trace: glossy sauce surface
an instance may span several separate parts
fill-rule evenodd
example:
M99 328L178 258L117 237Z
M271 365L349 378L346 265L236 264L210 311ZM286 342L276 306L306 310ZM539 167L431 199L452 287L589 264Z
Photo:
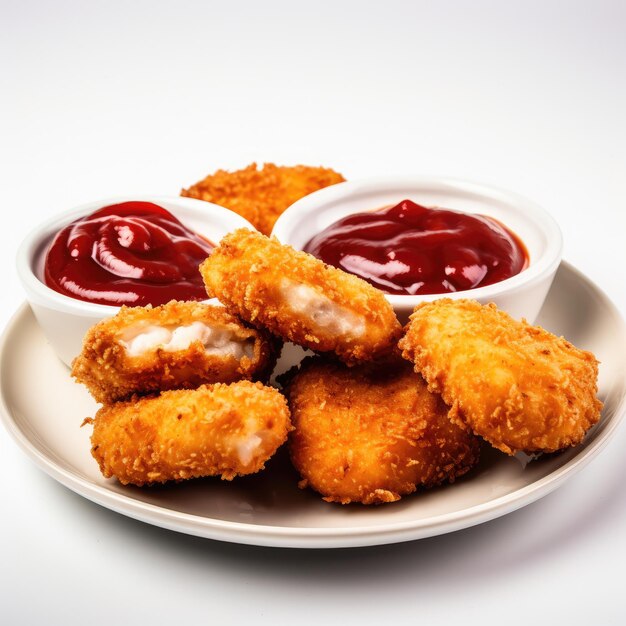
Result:
M499 282L519 273L528 265L528 253L519 238L503 225L491 218L444 209L425 207L405 199L397 205L374 211L352 214L336 222L311 239L303 249L330 265L359 276L386 293L406 295L447 293L477 288Z
M168 211L154 203L131 201L105 207L68 225L55 236L47 252L44 267L45 284L66 296L94 303L118 306L125 304L131 306L160 305L172 299L187 300L202 300L208 298L197 266L210 254L214 245L186 227Z

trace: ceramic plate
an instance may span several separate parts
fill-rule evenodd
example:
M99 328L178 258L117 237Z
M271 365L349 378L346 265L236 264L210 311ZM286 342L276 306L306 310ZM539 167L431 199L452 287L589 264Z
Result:
M214 539L256 545L316 548L374 545L423 538L471 526L511 512L549 493L591 460L611 438L625 411L626 329L619 313L605 295L578 271L563 262L537 322L553 332L564 335L576 345L593 351L601 361L599 387L604 406L601 420L578 448L532 460L522 456L508 457L494 450L486 450L479 466L456 484L418 493L392 504L376 507L328 504L311 491L297 489L297 477L282 449L262 473L228 482L210 478L166 486L146 488L123 487L114 480L104 480L89 452L91 427L79 427L85 416L92 416L98 407L83 387L73 382L67 369L55 356L26 304L20 308L7 328L0 345L0 408L5 426L27 455L56 480L83 496L106 507L142 521L181 532ZM298 358L298 349L290 346L279 363L283 370Z

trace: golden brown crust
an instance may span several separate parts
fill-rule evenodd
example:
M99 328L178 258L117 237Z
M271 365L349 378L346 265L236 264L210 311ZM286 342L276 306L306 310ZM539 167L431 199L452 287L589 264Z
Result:
M330 266L310 255L250 230L240 229L223 238L220 244L200 267L209 295L215 296L234 313L255 326L265 328L282 338L319 352L335 352L340 359L349 364L372 360L392 352L402 330L391 306L382 293L361 279ZM318 312L296 311L289 299L299 288L308 289L323 299L322 312L333 325L343 316L362 324L363 328L360 334L334 327L320 327ZM338 311L328 314L328 308L336 307Z
M267 333L249 327L221 307L195 302L172 301L157 307L123 307L116 316L102 321L92 327L84 337L82 353L73 361L72 374L77 381L85 384L95 399L100 402L111 402L127 398L134 394L142 395L175 388L191 389L207 383L230 382L243 379L264 380L270 375L281 348L276 339ZM197 321L231 334L236 340L249 345L253 358L244 355L240 360L231 355L208 353L201 341L195 341L185 350L169 351L158 348L139 356L130 356L121 339L130 328L153 325L165 327L188 325Z
M301 487L310 486L332 502L374 504L395 501L415 490L417 485L429 487L450 481L465 473L478 461L480 444L478 438L451 423L447 418L447 409L440 397L429 392L423 379L412 371L411 366L399 359L392 364L359 366L351 368L317 357L305 359L299 372L292 373L286 387L294 428L288 440L292 462L302 476Z
M580 350L567 341L524 321L518 322L492 304L484 306L473 300L453 300L445 298L417 306L399 343L405 358L411 361L427 381L431 390L441 393L444 400L451 407L449 415L453 422L470 428L497 448L510 455L518 451L535 452L551 452L580 443L589 428L598 421L602 404L597 397L598 362L592 353Z
M229 481L237 475L251 474L262 470L265 463L286 440L288 432L291 428L288 408L284 397L275 389L247 381L241 381L228 385L220 384L203 386L195 390L179 390L164 392L159 397L140 398L105 406L98 411L93 421L92 453L105 477L115 477L123 484L142 485L217 475Z
M189 188L181 191L181 195L208 201L225 207L241 215L262 233L269 235L276 220L283 211L299 199L315 191L345 180L342 175L328 168L299 165L290 167L266 163L259 170L255 162L243 169L231 172L219 170Z

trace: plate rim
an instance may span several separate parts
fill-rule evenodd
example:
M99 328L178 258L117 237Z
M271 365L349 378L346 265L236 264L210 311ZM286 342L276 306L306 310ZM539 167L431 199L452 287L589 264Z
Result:
M205 538L242 544L272 547L315 548L355 547L388 544L431 537L470 527L506 515L547 495L593 460L615 434L626 413L626 392L622 395L610 420L602 425L602 430L588 446L560 467L530 484L498 497L454 512L441 514L418 520L409 520L381 525L320 528L266 525L218 519L176 510L138 500L131 496L112 491L59 464L36 447L19 425L7 404L2 384L0 388L0 421L21 450L42 470L65 487L93 502L128 517L163 528ZM596 293L626 334L624 319L609 297L591 280L568 262L562 261L563 270L573 273L578 282L583 282ZM24 302L11 317L0 338L0 363L4 358L6 346L29 309L28 303Z

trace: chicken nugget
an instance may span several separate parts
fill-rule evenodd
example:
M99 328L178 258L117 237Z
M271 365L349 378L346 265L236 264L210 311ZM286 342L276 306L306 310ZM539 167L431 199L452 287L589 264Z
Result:
M351 368L316 357L303 360L300 370L285 384L294 427L288 441L292 462L302 477L299 487L311 486L329 502L375 504L392 502L416 490L416 486L431 487L454 479L464 474L478 462L481 441L447 419L447 408L439 396L430 393L423 379L398 357L384 365L364 365Z
M72 374L77 381L85 384L95 399L100 402L111 402L127 398L134 394L140 395L176 388L194 388L206 383L229 382L244 379L266 379L275 365L279 348L278 341L268 333L249 327L221 307L194 302L173 301L157 307L123 307L117 315L96 324L88 331L84 339L82 353L73 361Z
M597 397L598 362L592 353L578 349L563 338L559 338L542 328L515 320L492 304L484 306L473 300L454 300L445 298L417 306L410 319L405 335L399 343L404 357L415 364L415 369L423 375L432 391L439 392L450 407L449 417L455 423L470 429L500 450L511 455L519 451L532 452L553 452L580 443L589 428L598 421L602 404Z
M219 170L189 188L181 191L181 195L208 201L225 207L241 215L262 233L269 235L275 222L282 212L298 200L311 193L328 186L345 181L342 175L329 168L299 165L291 167L265 163L260 170L255 162L243 169L231 172Z
M361 279L325 264L311 255L282 244L259 233L240 228L223 238L218 246L200 267L209 295L218 297L225 306L245 320L258 327L266 328L283 339L320 352L333 352L347 364L371 360L391 352L402 330L392 308L382 293Z
M288 432L291 428L288 408L284 397L275 389L247 381L228 384L205 385L195 390L176 390L164 392L159 397L147 397L103 406L92 420L85 420L94 426L91 442L91 452L105 478L115 477L123 484L142 485L217 475L226 480L260 471L266 462L286 440Z

